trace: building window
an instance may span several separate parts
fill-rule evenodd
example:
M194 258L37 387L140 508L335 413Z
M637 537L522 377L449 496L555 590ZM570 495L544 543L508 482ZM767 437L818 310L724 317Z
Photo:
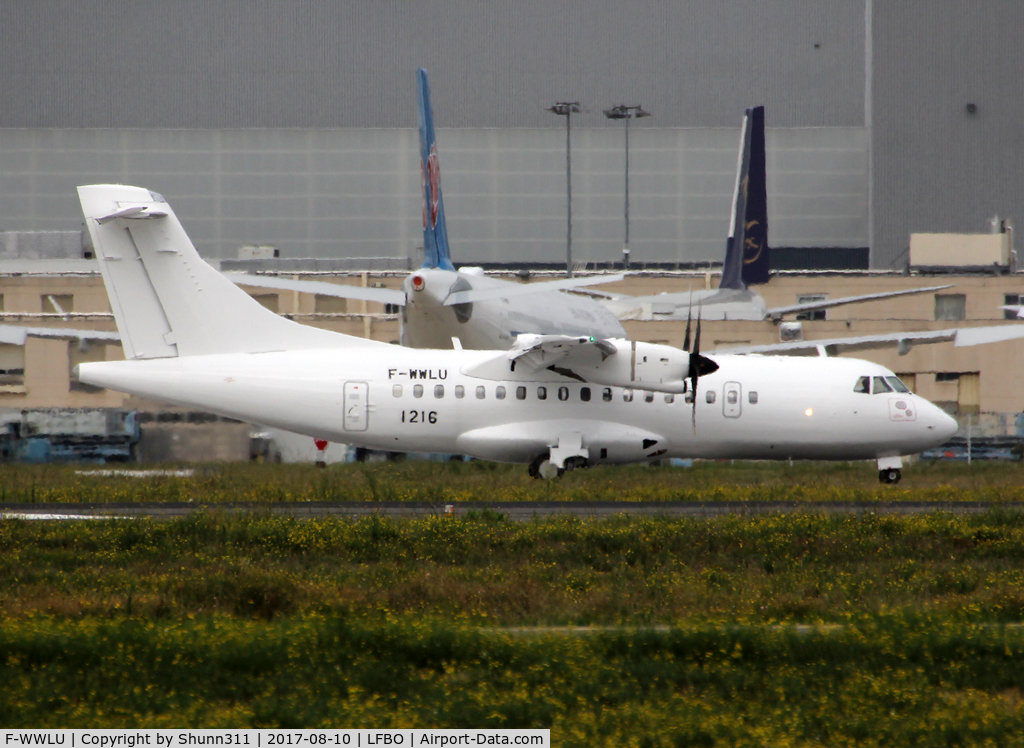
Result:
M582 387L580 391L580 397L581 401L585 402L589 402L591 399L591 391L589 387Z
M43 313L47 313L66 314L74 311L74 299L73 294L47 294L42 296L42 307Z
M505 399L506 393L506 388L500 385L496 387L495 396L496 399L501 400Z
M4 344L0 343L0 386L20 387L24 385L25 350L23 345Z
M398 304L386 303L385 306L385 314L396 315L400 313L401 309Z
M439 384L434 386L434 395L435 399L443 399L445 392L444 385Z
M456 385L454 391L455 397L458 399L463 399L465 394L465 389L463 385Z
M347 313L347 299L329 295L315 294L314 311L319 314L343 314Z
M1008 306L1021 306L1021 294L1004 294L1004 304ZM1004 319L1013 320L1017 320L1019 319L1017 310L1003 310L1004 314ZM2 300L0 300L0 310L2 310Z
M935 294L935 320L952 321L965 320L966 298L964 294Z
M796 315L796 320L804 320L815 321L826 320L828 312L824 309L817 309L800 313ZM806 294L797 296L797 303L800 304L821 302L827 300L827 294Z
M419 384L415 384L413 388L413 394L415 398L422 398L424 390L423 385Z
M393 387L393 396L396 398L401 398L403 391L403 386L400 384L394 384Z

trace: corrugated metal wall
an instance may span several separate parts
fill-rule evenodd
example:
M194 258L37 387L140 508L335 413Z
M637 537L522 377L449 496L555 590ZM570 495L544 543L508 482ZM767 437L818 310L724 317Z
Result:
M1018 0L917 0L913 2L880 2L874 3L873 110L874 233L872 266L882 268L903 265L911 232L984 232L990 216L1010 217L1024 227L1024 4ZM974 114L967 112L968 103L976 106Z
M863 0L714 0L416 0L216 0L31 0L1 0L0 5L0 127L233 128L258 127L415 127L413 70L422 66L431 73L439 127L535 127L558 126L545 107L558 100L579 100L592 109L579 123L584 126L605 126L601 110L620 103L642 104L655 115L647 124L660 127L732 127L743 107L766 104L769 127L863 125Z
M0 129L0 230L75 230L83 223L74 187L87 183L130 182L162 193L170 200L200 252L207 257L233 258L243 244L275 244L285 257L415 257L422 242L418 136L413 129L271 129L242 130ZM565 137L563 129L439 129L438 142L449 231L458 262L556 262L565 255ZM739 137L736 129L646 129L630 136L630 228L633 259L639 262L680 262L721 259L728 223ZM863 127L768 130L768 185L772 243L799 246L866 245L866 147ZM624 232L624 149L621 129L575 129L573 141L574 255L578 261L619 261Z

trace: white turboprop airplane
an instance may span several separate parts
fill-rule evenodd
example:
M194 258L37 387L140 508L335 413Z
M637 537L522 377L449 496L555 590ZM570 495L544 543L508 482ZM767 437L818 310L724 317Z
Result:
M940 445L956 432L956 422L934 405L908 391L890 370L866 361L826 357L806 358L716 355L713 360L699 353L700 324L692 354L667 346L585 336L520 336L510 351L410 349L301 325L269 312L200 258L165 199L140 187L95 184L78 190L128 361L79 364L74 374L85 383L186 405L319 438L388 451L448 451L496 461L529 463L533 475L551 477L573 467L671 457L847 460L876 458L882 481L899 481L902 456Z

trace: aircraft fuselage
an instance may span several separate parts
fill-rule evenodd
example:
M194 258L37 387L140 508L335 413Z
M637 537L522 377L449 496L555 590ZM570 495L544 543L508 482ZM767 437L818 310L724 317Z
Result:
M688 397L572 381L556 373L522 374L510 370L501 380L465 374L504 352L417 350L371 343L365 347L244 354L211 355L79 365L81 382L206 409L224 415L339 442L387 451L460 453L503 462L528 462L549 449L575 446L590 464L630 462L655 457L854 460L916 453L943 443L956 431L955 421L929 402L911 393L868 394L854 391L858 378L894 376L880 365L855 359L715 355L720 370L699 379L694 429Z

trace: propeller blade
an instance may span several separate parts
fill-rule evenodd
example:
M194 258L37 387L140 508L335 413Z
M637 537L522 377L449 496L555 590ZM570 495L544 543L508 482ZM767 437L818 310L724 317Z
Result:
M685 349L688 353L690 349L691 331L692 309L692 292L688 312L687 326L686 327L684 341L684 351Z
M690 361L690 375L692 396L692 426L696 434L697 383L698 384L700 369L700 357L699 353L700 347L701 325L702 308L699 306L694 343L694 348L691 354Z

